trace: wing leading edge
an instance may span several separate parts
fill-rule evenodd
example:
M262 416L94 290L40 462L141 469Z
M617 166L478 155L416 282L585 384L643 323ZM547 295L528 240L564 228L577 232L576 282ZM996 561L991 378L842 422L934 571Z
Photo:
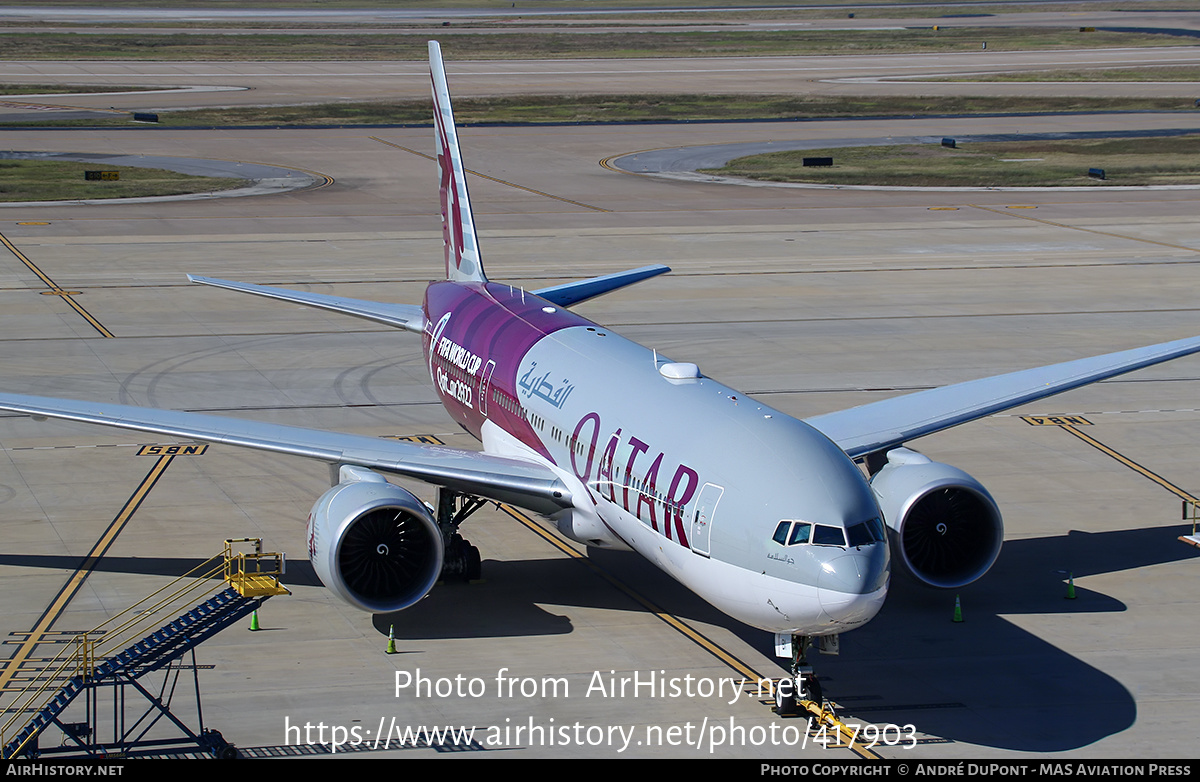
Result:
M907 441L1024 404L1153 365L1200 352L1200 336L935 388L806 419L807 423L821 431L853 458L897 446Z
M472 451L335 432L178 411L0 393L0 409L25 414L38 418L55 418L154 433L173 437L237 446L316 459L332 464L349 464L375 469L546 513L556 512L573 505L569 490L549 468L539 464Z

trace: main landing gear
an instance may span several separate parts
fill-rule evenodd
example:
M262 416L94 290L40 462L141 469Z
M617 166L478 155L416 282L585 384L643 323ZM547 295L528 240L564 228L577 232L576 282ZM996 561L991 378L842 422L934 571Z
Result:
M439 486L435 496L435 519L442 534L444 547L444 560L440 579L445 580L475 581L481 579L481 556L479 550L458 533L458 526L476 511L485 506L487 501Z
M825 705L820 684L811 666L807 660L807 651L815 639L804 635L792 635L790 639L791 655L790 677L781 678L775 688L775 711L781 716L795 716L807 710L802 707L802 702L811 701L824 711Z

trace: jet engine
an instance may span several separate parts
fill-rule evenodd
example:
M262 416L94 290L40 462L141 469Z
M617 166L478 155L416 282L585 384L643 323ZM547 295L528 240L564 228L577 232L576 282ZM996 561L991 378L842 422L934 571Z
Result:
M411 493L369 470L343 465L340 469L341 482L318 499L309 515L308 534L310 560L320 580L339 597L358 608L375 613L386 613L408 608L427 594L439 577L444 559L443 538L429 508Z
M984 575L998 556L1003 538L1002 519L996 503L984 487L970 475L954 467L932 461L923 455L906 448L896 448L887 453L888 463L872 477L871 483L889 530L891 548L903 567L922 583L935 587L952 589L967 585Z

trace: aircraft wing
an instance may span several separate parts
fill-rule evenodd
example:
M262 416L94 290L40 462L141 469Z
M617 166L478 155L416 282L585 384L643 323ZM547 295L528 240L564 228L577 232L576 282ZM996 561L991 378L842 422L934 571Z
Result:
M189 274L188 279L192 282L290 302L327 310L405 329L417 333L422 333L426 321L420 306L395 304L332 296L204 277Z
M897 446L907 441L1030 402L1152 365L1200 352L1200 337L1185 339L930 389L806 419L807 423L824 433L853 458Z
M560 479L547 468L537 463L495 456L473 451L194 413L12 394L0 394L0 409L27 414L37 419L55 418L166 435L172 437L238 446L317 459L332 464L349 464L371 468L550 514L573 505L570 494Z

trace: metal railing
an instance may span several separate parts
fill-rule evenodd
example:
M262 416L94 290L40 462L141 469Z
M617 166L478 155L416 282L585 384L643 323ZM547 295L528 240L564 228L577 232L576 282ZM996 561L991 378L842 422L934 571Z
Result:
M94 679L98 665L162 627L165 622L178 616L186 608L208 599L227 585L244 597L261 597L291 593L277 581L284 572L285 556L281 553L263 553L261 538L226 539L224 552L208 559L138 602L92 629L70 638L58 654L35 667L22 668L32 674L32 680L0 714L9 716L0 727L0 758L16 757L37 734L36 730L8 753L2 750L58 698L71 699ZM254 543L254 553L237 551L234 544ZM10 659L9 664L21 665L19 661Z

